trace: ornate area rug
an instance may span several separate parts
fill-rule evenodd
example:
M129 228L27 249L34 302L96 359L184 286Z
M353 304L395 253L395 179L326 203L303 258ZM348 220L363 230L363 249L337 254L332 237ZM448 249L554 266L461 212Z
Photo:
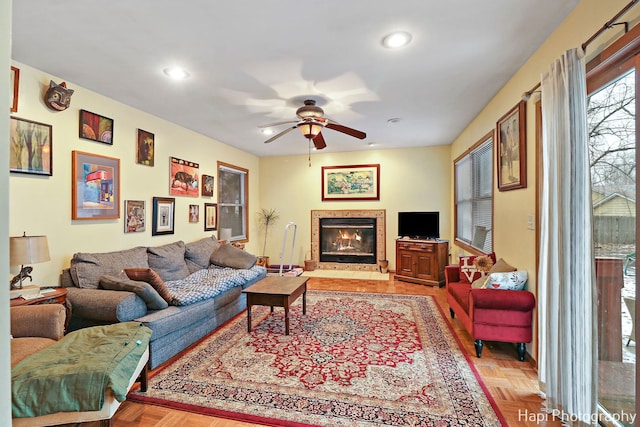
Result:
M215 332L151 378L147 392L132 391L128 396L130 400L250 422L281 426L498 426L507 424L482 385L443 316L442 311L432 297L402 295L309 291L307 295L307 316L302 316L301 301L296 301L290 313L291 334L284 336L284 310L278 307L272 314L268 307L252 307L253 332L247 333L246 311Z

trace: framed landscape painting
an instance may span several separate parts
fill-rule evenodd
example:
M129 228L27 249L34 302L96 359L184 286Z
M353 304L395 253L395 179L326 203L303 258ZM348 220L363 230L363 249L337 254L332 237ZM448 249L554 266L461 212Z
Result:
M52 176L52 126L50 125L29 120L22 119L15 117L10 117L9 172Z
M498 121L496 127L496 159L498 171L498 187L499 191L503 191L526 188L527 184L526 179L526 146L525 111L526 103L521 101L502 117Z
M73 150L72 155L72 220L93 220L116 219L120 217L120 178L119 159Z
M368 165L328 166L322 166L322 201L337 200L380 200L380 164L370 164Z

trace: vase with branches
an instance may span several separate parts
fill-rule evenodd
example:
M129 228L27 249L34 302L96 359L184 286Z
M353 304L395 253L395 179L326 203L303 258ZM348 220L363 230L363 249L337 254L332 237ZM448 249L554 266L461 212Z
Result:
M263 259L265 264L268 264L268 257L265 256L269 227L277 222L279 218L279 214L278 214L276 209L270 209L262 208L260 212L258 212L259 225L261 229L264 229L264 236L263 249L261 258Z

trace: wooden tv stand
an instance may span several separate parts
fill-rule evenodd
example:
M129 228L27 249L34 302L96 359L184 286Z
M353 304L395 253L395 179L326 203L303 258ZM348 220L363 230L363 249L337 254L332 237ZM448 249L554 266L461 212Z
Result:
M408 282L434 286L444 286L445 282L444 269L448 262L448 241L438 240L424 240L416 239L400 238L396 240L396 268L395 279Z

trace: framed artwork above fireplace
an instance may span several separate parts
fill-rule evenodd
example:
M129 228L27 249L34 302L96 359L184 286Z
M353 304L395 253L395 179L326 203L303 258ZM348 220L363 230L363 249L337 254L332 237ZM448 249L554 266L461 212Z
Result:
M342 201L365 200L380 200L380 164L369 164L367 165L327 166L322 166L322 201L338 200Z

